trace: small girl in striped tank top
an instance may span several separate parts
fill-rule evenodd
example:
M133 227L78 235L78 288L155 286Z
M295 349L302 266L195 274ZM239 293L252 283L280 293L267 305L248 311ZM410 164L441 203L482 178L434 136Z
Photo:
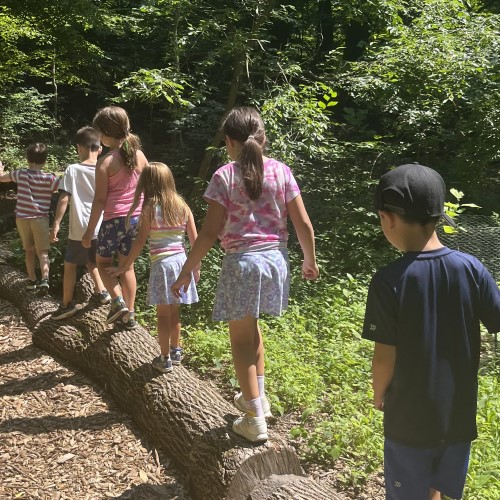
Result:
M152 162L143 169L136 189L133 203L127 217L131 217L143 198L142 213L140 217L138 234L127 257L121 266L109 272L116 276L126 271L140 254L148 238L150 239L150 253L151 265L147 296L147 305L156 305L157 315L157 328L161 354L153 360L153 367L164 373L172 371L172 365L180 365L182 357L182 349L180 345L180 322L179 305L199 302L195 283L199 280L200 270L199 265L193 270L190 283L178 298L171 291L171 285L175 282L186 259L184 236L186 232L192 248L197 237L197 232L192 212L185 201L176 191L173 174L167 165L157 162Z
M95 195L87 228L82 240L82 246L89 248L96 227L104 211L103 219L97 238L97 266L105 286L112 298L110 311L107 317L107 323L118 323L131 330L137 326L134 316L134 308L136 289L136 280L133 264L124 269L119 283L116 277L105 271L114 265L114 258L118 255L118 266L122 267L130 251L137 232L137 225L141 209L140 203L136 204L134 210L131 214L129 227L125 227L126 218L134 199L135 190L141 171L147 164L146 157L140 149L140 142L138 137L130 133L130 125L128 115L124 109L112 105L99 110L93 119L93 127L101 134L101 142L110 148L109 152L97 161L95 177Z

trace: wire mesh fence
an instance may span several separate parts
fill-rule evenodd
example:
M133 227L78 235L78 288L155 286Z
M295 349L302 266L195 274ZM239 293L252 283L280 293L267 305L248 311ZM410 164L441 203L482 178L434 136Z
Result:
M457 220L458 230L451 234L445 233L442 226L438 226L438 235L442 243L451 248L471 254L478 258L486 267L498 283L500 280L500 220L496 217L492 216L461 214ZM494 346L495 358L498 351L498 342L497 335L495 332L494 337Z
M438 229L439 237L443 244L451 248L471 254L477 257L488 269L497 281L500 281L500 222L496 217L490 216L461 214L457 220L458 230L452 234L445 233L441 225Z

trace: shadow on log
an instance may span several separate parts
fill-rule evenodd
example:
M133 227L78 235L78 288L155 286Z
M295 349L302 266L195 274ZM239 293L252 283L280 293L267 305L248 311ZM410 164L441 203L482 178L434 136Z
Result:
M163 375L152 369L150 362L160 353L157 342L141 327L131 331L109 327L106 323L107 306L102 306L92 295L91 280L85 276L77 286L77 298L90 300L76 315L59 323L49 318L58 305L51 297L41 298L25 290L26 276L9 265L0 265L0 296L18 306L33 334L33 344L78 368L106 389L113 398L170 457L177 467L189 477L191 495L197 499L279 499L290 498L339 499L344 498L333 491L304 477L295 450L271 432L269 442L255 447L232 432L230 423L238 415L234 407L222 398L213 384L201 380L183 366L176 368L171 374Z

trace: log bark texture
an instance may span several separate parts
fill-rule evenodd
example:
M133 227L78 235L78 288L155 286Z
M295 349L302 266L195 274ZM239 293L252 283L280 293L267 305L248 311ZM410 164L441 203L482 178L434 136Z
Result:
M251 445L231 431L231 422L239 414L234 407L222 398L213 384L199 379L182 365L166 376L153 370L150 363L159 353L158 343L142 327L129 331L108 326L105 321L108 309L92 297L92 284L87 276L77 286L76 297L87 302L76 315L59 322L51 319L50 315L57 307L55 300L49 297L41 298L25 289L27 277L12 266L0 265L0 296L18 307L33 334L33 344L78 368L103 387L154 441L190 479L189 487L194 498L206 500L264 498L307 498L303 496L280 496L257 497L252 491L273 474L300 477L303 473L294 450L271 432L269 442L259 446ZM302 481L289 480L272 490L282 495L288 490L300 492L308 487ZM318 485L312 498L337 498L327 490L320 496L321 487Z

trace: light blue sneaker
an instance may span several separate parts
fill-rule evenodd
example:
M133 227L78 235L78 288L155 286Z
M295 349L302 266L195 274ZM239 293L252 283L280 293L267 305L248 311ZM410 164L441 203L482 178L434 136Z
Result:
M178 367L181 363L183 355L183 348L179 347L175 347L177 348L172 348L170 352L170 356L172 360L172 364Z
M163 373L167 373L172 372L173 368L172 363L172 361L169 356L168 358L162 355L159 356L153 359L152 364L153 368Z

